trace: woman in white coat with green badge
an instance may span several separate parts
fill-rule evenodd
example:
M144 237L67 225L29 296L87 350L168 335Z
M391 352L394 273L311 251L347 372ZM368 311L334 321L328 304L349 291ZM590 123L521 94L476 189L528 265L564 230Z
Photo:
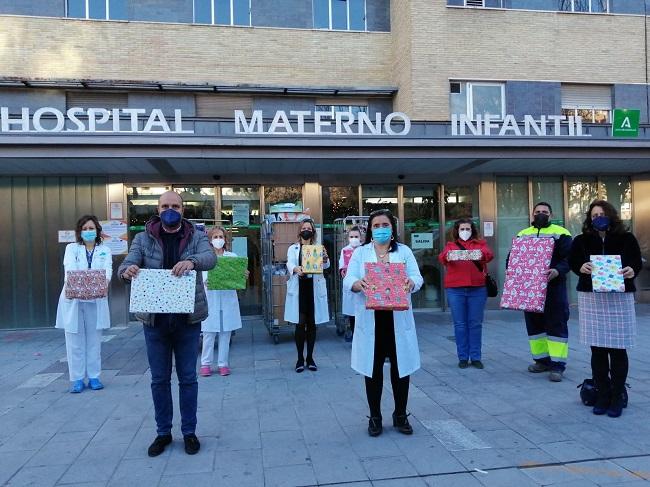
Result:
M98 390L104 387L99 378L101 371L101 344L102 330L110 327L110 315L107 297L88 300L65 298L65 282L58 303L55 328L65 329L66 352L72 393L81 393L86 386L84 379L88 376L88 387L93 390ZM66 245L63 263L66 280L68 271L87 270L105 270L108 283L112 274L112 255L110 249L102 243L102 228L97 218L92 215L85 215L78 220L75 231L76 242Z
M303 373L305 365L304 347L306 341L307 347L306 365L309 370L316 371L317 367L313 357L313 353L316 337L316 325L328 322L329 316L326 281L323 274L307 274L301 265L301 256L303 245L314 245L316 237L316 232L313 220L307 219L301 223L298 242L289 247L287 254L287 267L289 275L285 305L284 320L295 324L295 340L298 357L295 368L296 373ZM323 247L323 269L329 268L330 264L327 253Z
M217 370L222 377L230 374L229 359L230 342L232 331L242 328L242 324L237 290L207 290L208 272L203 271L203 280L205 284L208 307L208 318L202 322L201 330L203 335L201 361L200 375L204 377L210 376L212 372L211 366L214 358L214 346L217 333L219 334L218 345ZM227 250L226 230L222 227L214 227L209 231L208 235L218 259L222 257L238 257L235 253ZM245 271L248 279L249 271Z
M343 284L344 289L355 293L355 331L352 344L351 365L354 370L365 376L366 393L370 411L368 431L371 436L379 436L383 430L380 406L383 384L383 368L386 356L390 359L390 373L395 407L392 417L394 427L402 434L412 434L413 430L408 421L406 412L410 375L420 368L420 356L410 295L408 299L409 308L404 311L378 311L366 309L366 293L370 293L370 284L366 278L364 263L405 263L406 276L404 285L411 294L418 291L424 283L411 248L398 242L396 220L389 210L378 210L370 214L365 244L353 252Z

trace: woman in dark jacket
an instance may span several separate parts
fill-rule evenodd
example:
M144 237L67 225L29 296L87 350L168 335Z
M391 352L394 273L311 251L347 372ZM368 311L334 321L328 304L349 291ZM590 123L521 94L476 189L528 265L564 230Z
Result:
M605 200L596 200L589 206L583 225L582 234L574 238L569 261L572 271L579 276L578 286L580 337L581 342L592 347L591 363L593 378L598 392L597 401L593 409L594 414L601 415L606 413L611 417L618 417L622 413L625 384L628 372L628 358L626 349L634 344L636 333L636 318L634 304L635 279L642 267L640 248L635 236L625 228L615 208ZM624 278L625 292L594 292L592 284L592 273L595 265L591 262L593 255L620 255L622 267L618 271Z

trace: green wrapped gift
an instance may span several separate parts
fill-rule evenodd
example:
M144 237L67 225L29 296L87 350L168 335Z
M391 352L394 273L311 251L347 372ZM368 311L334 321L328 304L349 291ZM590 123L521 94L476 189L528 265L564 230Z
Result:
M212 269L208 271L208 275L207 286L208 290L233 290L246 289L246 278L245 273L248 267L248 259L243 257L218 257L216 266Z

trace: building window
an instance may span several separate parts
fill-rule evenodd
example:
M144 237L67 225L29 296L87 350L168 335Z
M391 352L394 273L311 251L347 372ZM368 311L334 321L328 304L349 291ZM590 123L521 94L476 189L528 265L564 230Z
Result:
M562 115L569 116L580 116L584 123L609 123L611 115L611 87L600 85L585 85L569 84L567 85L562 85Z
M205 24L232 25L251 26L251 13L250 0L194 0L193 6L194 10L193 15L194 23Z
M315 111L322 112L329 112L331 120L335 118L336 113L342 112L351 113L356 117L359 112L368 113L368 107L360 105L315 105Z
M477 115L484 117L488 115L502 120L505 116L505 83L475 82L460 82L456 81L450 83L450 111L452 115L465 115L472 120L476 119Z
M111 20L128 20L126 0L67 0L66 5L66 17L73 18Z
M321 29L366 31L366 5L365 0L313 0L313 14L314 28Z
M559 11L578 12L603 13L609 12L609 0L559 0Z

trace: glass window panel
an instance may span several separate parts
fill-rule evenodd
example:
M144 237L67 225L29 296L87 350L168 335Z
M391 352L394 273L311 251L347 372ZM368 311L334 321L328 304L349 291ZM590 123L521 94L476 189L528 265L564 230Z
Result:
M573 11L576 12L589 12L589 8L590 0L573 0Z
M364 185L362 188L362 207L363 215L368 215L373 211L380 209L389 209L397 218L397 187L394 185Z
M347 216L355 216L359 214L359 209L358 186L348 186L346 187L322 187L323 222L325 224L333 224L337 218L343 218Z
M89 0L88 2L89 14L89 18L94 19L107 19L106 4L106 0Z
M598 186L596 178L582 177L580 178L570 178L567 183L568 201L568 208L567 223L566 227L573 236L581 234L582 224L585 217L585 213L590 203L598 197Z
M109 18L113 20L128 20L128 14L127 9L126 0L110 0L109 5Z
M595 123L608 123L609 117L609 110L594 110L594 119Z
M474 118L478 115L483 115L484 116L488 114L497 116L503 119L502 90L502 86L498 85L483 85L471 84L472 96L472 117Z
M180 194L184 202L184 217L190 220L204 221L208 226L212 224L215 219L215 191L214 187L175 187L174 190Z
M547 202L551 205L553 212L552 222L559 225L564 226L564 198L563 181L561 177L537 177L532 180L532 191L533 205L541 201Z
M588 123L593 123L594 111L593 109L579 109L581 108L577 109L577 115L581 117L582 117L583 122Z
M608 0L591 0L591 10L592 12L599 13L608 12Z
M363 31L366 30L365 7L365 0L348 0L349 4L349 8L350 30L359 30Z
M412 295L413 308L440 308L442 292L441 270L437 258L441 247L439 217L440 207L438 185L426 185L404 185L404 242L413 248L413 252L424 280L424 284L421 290ZM431 234L432 248L418 248L414 246L412 237L413 233L422 233Z
M215 24L227 25L231 25L231 4L230 0L214 0L214 20Z
M348 30L347 11L347 0L331 0L332 20L332 29L339 30Z
M323 29L329 29L329 0L313 0L314 26L314 28Z
M623 221L629 226L632 219L632 206L631 183L629 177L623 176L608 176L599 178L600 186L600 197L613 205L617 210Z
M250 0L233 0L233 24L236 25L250 26Z
M454 221L460 218L470 217L478 221L479 214L478 199L478 186L445 186L444 191L445 220L448 226L453 224Z
M302 212L302 186L264 186L264 198L266 214L271 213L272 206L282 204L292 204Z
M211 8L212 0L194 0L194 23L211 24L212 20Z
M85 0L67 0L67 16L71 18L86 18L86 13Z
M158 199L161 194L171 189L171 186L142 186L140 187L127 187L127 202L128 214L129 236L129 242L138 233L144 230L144 225L152 216L157 214Z
M467 95L466 91L467 87L466 83L460 83L461 88L460 93L450 93L450 113L457 115L467 115Z
M576 109L572 108L563 108L562 111L562 115L567 117L576 115Z
M497 256L498 262L504 263L497 266L499 283L504 283L505 267L505 262L511 247L512 238L516 236L518 232L524 228L527 228L530 224L528 185L527 178L523 177L505 177L497 179L497 194L496 198L497 206Z

